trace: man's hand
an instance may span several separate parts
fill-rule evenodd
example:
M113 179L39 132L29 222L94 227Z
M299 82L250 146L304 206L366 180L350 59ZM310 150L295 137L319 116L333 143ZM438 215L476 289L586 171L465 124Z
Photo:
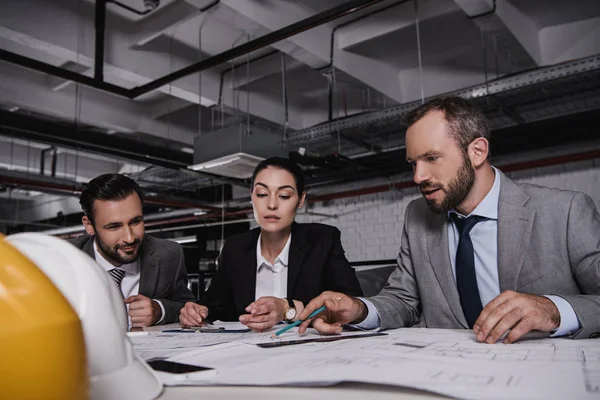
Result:
M208 307L192 302L187 302L184 307L180 311L180 315L179 317L180 325L184 327L191 326L200 326L204 324L204 320L208 317Z
M493 344L507 332L510 330L503 343L513 343L530 331L534 330L546 332L551 332L560 325L560 313L554 303L546 297L509 291L505 291L488 303L482 311L475 323L473 329L478 341Z
M146 327L154 325L161 318L162 312L160 305L148 297L137 294L139 295L130 296L124 300L125 304L129 304L129 310L128 314L131 319L132 327Z
M258 299L249 305L245 309L248 314L241 315L238 320L249 328L255 331L261 332L269 329L285 318L285 313L288 307L288 303L286 299L269 296L263 296Z
M353 322L357 323L363 321L367 316L368 311L366 305L359 299L336 292L326 291L307 304L300 316L299 319L306 319L313 312L324 305L327 309L313 318L302 323L299 328L299 333L304 333L312 321L313 327L322 334L338 334L342 332L342 325Z

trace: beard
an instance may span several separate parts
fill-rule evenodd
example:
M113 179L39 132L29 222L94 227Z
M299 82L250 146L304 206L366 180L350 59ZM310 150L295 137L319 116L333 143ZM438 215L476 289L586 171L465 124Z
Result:
M139 253L143 239L141 238L136 238L132 243L119 244L112 246L112 247L103 242L100 237L96 234L96 242L98 246L101 250L103 254L120 265L124 264L128 264L136 261L139 257ZM124 247L129 247L131 246L136 246L133 251L125 252L124 251L118 252Z
M470 192L474 184L475 178L475 172L467 156L463 156L463 162L456 173L455 177L447 184L447 186L428 181L423 183L419 186L421 191L429 191L439 189L445 193L445 197L437 204L437 199L429 200L426 199L429 209L433 212L439 214L445 213L461 204Z

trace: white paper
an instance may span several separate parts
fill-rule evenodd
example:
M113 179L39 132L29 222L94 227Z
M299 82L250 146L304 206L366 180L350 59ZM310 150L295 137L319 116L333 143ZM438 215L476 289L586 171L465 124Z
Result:
M309 343L296 346L285 346L267 349L249 345L249 335L255 336L255 341L266 340L263 334L248 333L239 340L232 339L227 343L180 354L170 360L196 365L216 368L217 374L209 378L196 377L176 384L261 385L323 385L346 381L350 381L401 386L426 390L463 399L499 399L512 398L545 399L559 398L600 399L600 340L543 339L527 340L509 346L501 343L492 345L476 343L472 332L409 328L385 332L389 335L322 343ZM298 334L291 331L291 337Z
M141 357L146 360L154 358L168 358L187 351L203 346L209 346L229 341L232 338L225 338L216 334L204 334L192 332L180 333L172 333L150 332L150 335L128 337L132 343L134 351Z
M245 325L238 321L224 321L216 320L218 321L214 321L211 325L213 327L222 327L226 329L224 330L249 330L249 328Z
M206 346L211 346L222 343L235 342L253 344L279 342L293 340L306 340L323 337L315 329L309 329L304 335L298 335L297 327L275 338L270 337L275 333L277 329L273 328L271 330L260 333L256 332L224 333L182 332L166 332L154 331L146 332L149 334L130 336L129 338L133 344L134 351L144 359L147 360L155 358L167 358L175 356L187 351ZM352 332L350 333L361 334L362 332ZM345 332L344 335L350 334Z

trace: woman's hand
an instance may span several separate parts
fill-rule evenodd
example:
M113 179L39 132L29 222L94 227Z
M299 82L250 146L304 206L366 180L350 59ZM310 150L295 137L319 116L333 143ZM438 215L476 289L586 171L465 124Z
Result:
M187 302L183 308L180 311L179 321L181 326L200 326L204 324L204 320L208 317L208 308L202 305L192 302Z
M285 318L285 313L288 307L288 303L286 299L269 296L265 296L258 299L249 305L245 309L248 314L241 315L238 320L252 330L260 332L270 329L277 323Z

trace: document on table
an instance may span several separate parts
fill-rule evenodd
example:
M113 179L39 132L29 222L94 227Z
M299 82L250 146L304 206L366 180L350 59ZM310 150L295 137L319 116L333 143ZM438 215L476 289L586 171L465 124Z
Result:
M195 348L206 346L210 346L221 343L226 342L232 338L223 337L222 335L238 335L236 334L206 334L191 332L173 333L151 332L149 335L128 337L132 343L134 351L141 357L146 360L161 358L168 358Z
M247 385L325 385L345 381L349 381L400 386L425 390L463 399L492 399L519 398L538 399L561 398L598 399L600 395L600 341L592 340L545 339L527 340L509 346L501 343L492 345L477 343L472 332L409 328L387 331L389 335L324 343L309 343L298 346L288 346L265 349L239 341L234 341L179 354L170 360L184 363L215 368L217 373L210 378L192 377L176 384Z
M250 329L245 325L238 321L222 321L218 320L209 325L213 327L219 327L223 328L227 331L250 331Z
M331 340L332 336L323 336L313 329L309 329L305 334L299 335L296 328L281 335L276 338L271 337L277 331L278 325L270 330L265 332L213 333L191 332L151 332L147 335L129 337L133 345L134 350L142 359L168 358L199 347L211 346L222 343L234 342L258 345L263 344L279 346L288 343L298 344L305 341L324 340ZM343 332L340 337L367 335L374 334L371 332Z

